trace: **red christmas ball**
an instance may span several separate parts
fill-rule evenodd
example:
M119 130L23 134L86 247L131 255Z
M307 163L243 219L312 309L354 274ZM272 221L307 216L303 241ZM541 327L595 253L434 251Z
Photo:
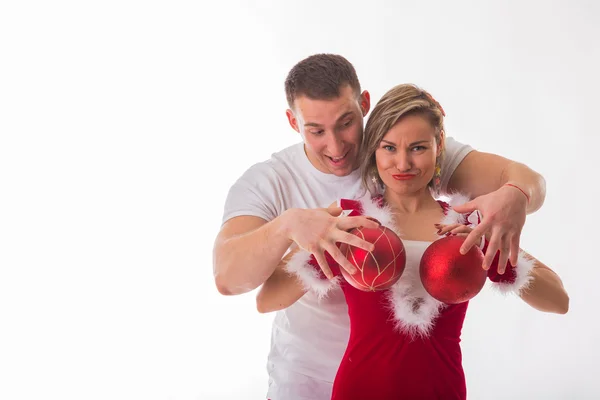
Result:
M483 254L479 246L473 246L466 255L461 255L459 250L465 239L463 236L448 236L432 243L423 254L420 264L420 277L426 291L437 300L447 304L458 304L469 300L479 293L486 281L487 271L482 268Z
M404 270L406 262L406 256L404 246L400 238L391 230L383 226L376 229L360 228L354 229L350 232L375 245L374 251L370 252L364 250L353 246L345 245L341 247L342 252L347 258L353 266L357 267L357 272L351 275L341 267L341 272L347 282L354 287L363 291L375 291L387 289L397 282Z

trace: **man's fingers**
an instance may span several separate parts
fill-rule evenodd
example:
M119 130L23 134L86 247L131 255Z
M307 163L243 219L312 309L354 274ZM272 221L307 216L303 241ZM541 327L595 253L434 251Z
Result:
M510 241L510 262L513 267L515 267L518 261L518 257L520 249L519 250L520 244L520 232L517 232L517 233L513 235Z
M357 247L369 252L374 251L375 245L361 238L356 235L344 231L340 231L340 234L336 241L337 242L345 243L352 246Z
M381 225L380 221L379 221L376 219L372 217L367 217L367 219L371 220L377 223L378 225L379 223L379 227Z
M345 270L350 274L356 273L356 269L349 261L340 250L336 245L330 245L332 246L327 246L327 250L333 259Z
M481 238L485 233L487 229L488 225L484 222L483 222L471 231L465 240L461 247L460 252L463 255L467 253L471 249L473 245L479 244Z
M330 215L335 217L339 216L342 212L343 210L341 207L337 206L331 206L325 210L330 214Z
M500 237L498 233L493 233L485 253L483 264L483 268L488 271L493 261L496 254L500 247Z
M476 210L477 209L476 200L477 199L470 201L462 205L456 206L453 207L454 211L455 211L460 214L465 214L470 213Z
M333 278L333 274L326 259L323 252L315 252L313 254L315 258L321 269L327 278L327 279L331 279Z
M501 275L505 273L507 263L509 254L509 242L506 236L506 235L502 237L501 241L499 258L498 265L498 273Z
M379 223L367 217L361 216L355 216L353 217L348 217L340 219L338 223L338 227L344 231L348 231L352 229L362 227L370 229L376 229L380 227Z

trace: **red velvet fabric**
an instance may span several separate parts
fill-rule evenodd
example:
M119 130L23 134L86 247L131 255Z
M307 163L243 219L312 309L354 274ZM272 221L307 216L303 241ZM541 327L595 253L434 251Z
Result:
M418 337L414 339L399 331L396 327L387 297L387 292L362 292L343 282L342 286L348 305L350 321L350 335L348 345L338 370L333 387L333 400L370 400L415 399L432 400L436 399L461 400L466 399L466 386L462 363L462 356L460 346L460 335L469 302L448 306L441 312L429 337L425 338Z

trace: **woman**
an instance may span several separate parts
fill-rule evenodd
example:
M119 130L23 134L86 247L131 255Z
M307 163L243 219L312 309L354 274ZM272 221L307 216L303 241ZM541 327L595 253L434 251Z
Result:
M466 399L466 388L461 358L460 335L468 304L445 305L430 296L424 289L418 274L419 263L425 249L442 235L467 233L477 222L477 215L462 216L452 211L448 204L438 201L432 195L439 185L440 165L444 144L443 109L429 94L412 85L399 85L384 95L373 111L367 123L364 136L363 182L370 192L356 201L341 200L341 207L354 215L368 215L396 232L402 239L406 252L406 267L401 279L388 290L371 292L357 290L339 277L339 269L328 259L337 278L327 281L310 254L294 250L282 262L281 267L262 287L257 297L257 307L262 313L289 307L309 289L324 295L338 286L343 290L348 305L351 327L349 342L334 382L332 399ZM558 276L538 260L522 256L515 268L509 267L503 276L495 264L488 273L490 279L505 290L512 290L533 307L544 312L567 313L568 297ZM466 200L463 196L454 196L449 205L460 204ZM505 190L519 190L517 186L508 185Z

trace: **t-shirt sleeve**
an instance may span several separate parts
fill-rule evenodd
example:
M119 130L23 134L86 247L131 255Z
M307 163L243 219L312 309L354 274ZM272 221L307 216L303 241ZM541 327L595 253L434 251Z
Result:
M442 161L441 172L441 191L446 192L449 181L458 166L469 153L474 150L471 146L459 142L451 137L447 137L445 140L445 155Z
M267 221L271 221L277 217L280 206L279 185L276 173L269 165L265 163L255 165L248 170L233 184L228 193L225 203L222 223L238 216L252 216L259 217Z

